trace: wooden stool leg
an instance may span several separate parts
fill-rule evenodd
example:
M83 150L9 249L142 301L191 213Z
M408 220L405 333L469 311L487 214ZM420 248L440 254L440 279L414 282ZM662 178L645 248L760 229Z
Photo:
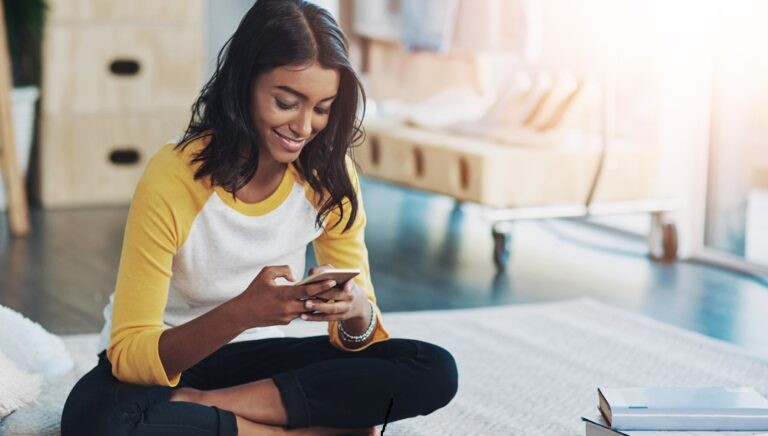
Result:
M8 211L11 233L15 236L26 236L30 230L29 215L25 189L22 177L18 169L14 134L11 116L11 69L6 34L4 11L0 2L0 164L0 168L5 178L5 184L7 192Z

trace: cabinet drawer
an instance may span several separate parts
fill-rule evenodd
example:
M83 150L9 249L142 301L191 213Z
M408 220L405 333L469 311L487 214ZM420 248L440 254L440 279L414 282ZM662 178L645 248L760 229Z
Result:
M53 115L96 114L129 110L142 110L166 107L191 106L202 84L202 38L198 28L191 26L173 27L139 26L80 26L52 25L47 28L44 49L44 65L42 95L43 113Z
M51 0L49 4L48 21L53 24L68 23L103 23L132 24L143 23L164 24L199 24L202 19L202 12L203 4L202 0L130 0L126 1L112 0Z
M156 111L130 116L44 117L42 121L42 135L40 143L40 197L45 207L65 207L128 204L146 164L153 154L165 144L182 135L189 118L189 108L178 108L173 110Z

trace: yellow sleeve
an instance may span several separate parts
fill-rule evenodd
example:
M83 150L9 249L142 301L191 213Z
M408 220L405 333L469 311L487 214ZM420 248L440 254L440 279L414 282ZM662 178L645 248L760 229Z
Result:
M358 206L356 219L348 231L342 232L349 218L351 209L348 201L343 202L344 218L336 227L330 228L339 218L338 211L331 212L325 220L326 231L314 241L313 246L318 264L330 264L338 268L359 268L362 273L353 280L366 292L369 300L372 304L377 317L377 324L372 341L360 348L352 349L345 346L339 336L337 329L337 321L328 322L328 333L332 344L339 349L353 352L360 351L375 343L385 341L390 337L382 321L382 315L376 303L376 299L370 276L368 254L364 239L366 220L358 177L353 162L347 157L347 169L357 194Z
M111 338L107 353L112 366L112 373L118 380L135 384L173 386L178 385L180 373L167 377L159 355L159 339L163 329L163 319L169 288L173 259L184 238L195 212L189 204L189 182L185 181L180 167L184 161L168 145L150 160L133 196L127 220L112 310Z

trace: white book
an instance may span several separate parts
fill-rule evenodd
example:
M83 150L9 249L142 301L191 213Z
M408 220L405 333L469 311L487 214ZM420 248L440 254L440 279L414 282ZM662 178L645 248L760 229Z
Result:
M598 388L600 410L612 429L625 430L670 430L693 431L768 431L768 400L751 388L737 388L708 387L704 388L628 388L624 389Z
M620 430L612 429L605 419L601 415L598 414L591 416L581 418L585 423L585 436L768 436L768 432L758 431L667 431L645 430Z

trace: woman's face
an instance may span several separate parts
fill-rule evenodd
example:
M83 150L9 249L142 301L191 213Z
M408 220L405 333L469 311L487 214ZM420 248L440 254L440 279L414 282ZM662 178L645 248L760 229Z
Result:
M318 134L328 123L331 105L337 93L340 79L339 71L332 69L324 69L316 63L307 65L279 67L258 76L252 88L252 118L256 129L266 145L265 149L260 150L260 159L271 159L279 163L290 163L297 159L302 148Z

